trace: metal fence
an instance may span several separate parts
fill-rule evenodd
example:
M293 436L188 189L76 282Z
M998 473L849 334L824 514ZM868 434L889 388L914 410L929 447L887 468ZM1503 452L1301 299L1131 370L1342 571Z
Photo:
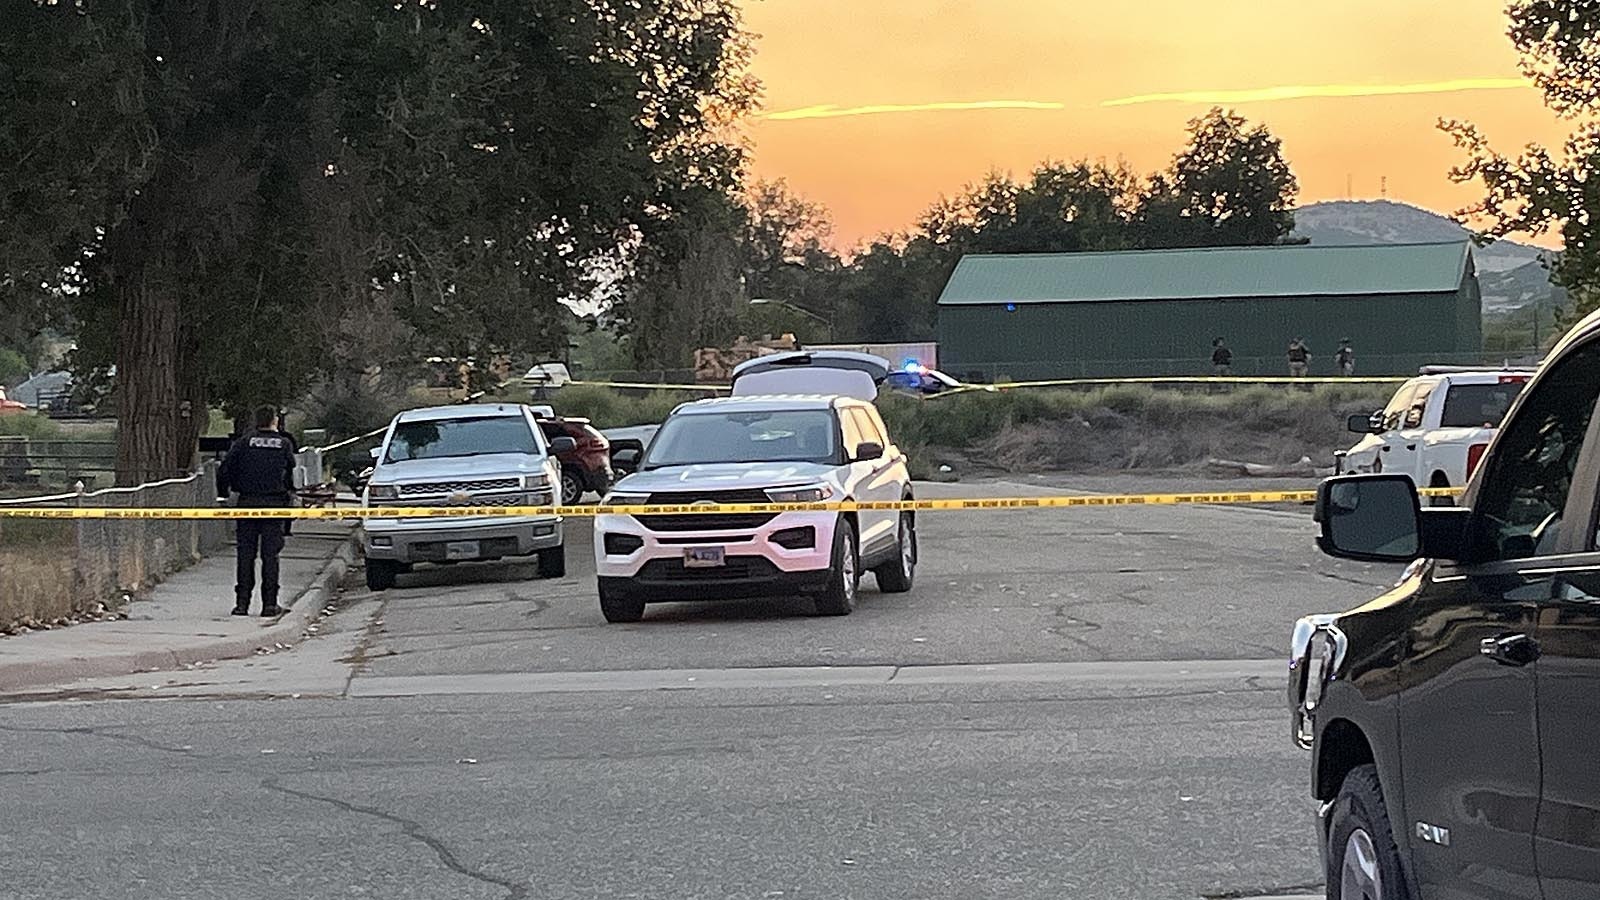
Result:
M0 629L28 620L47 622L93 610L99 603L114 605L123 595L148 586L225 545L230 524L225 520L92 520L4 519L0 521ZM189 476L134 487L0 499L0 505L79 507L207 507L217 505L215 464L208 464Z
M1116 378L1209 376L1215 373L1208 355L1200 358L1163 358L1110 360L1080 359L972 363L947 360L944 371L955 378L973 383L1083 378ZM1529 366L1538 364L1539 358L1532 354L1458 353L1433 354L1428 356L1410 355L1364 354L1357 350L1354 374L1358 376L1415 376L1420 365L1499 366ZM1235 354L1230 374L1241 377L1287 377L1290 373L1285 356L1245 356ZM1340 375L1330 350L1324 350L1313 357L1307 375L1315 377L1336 377Z

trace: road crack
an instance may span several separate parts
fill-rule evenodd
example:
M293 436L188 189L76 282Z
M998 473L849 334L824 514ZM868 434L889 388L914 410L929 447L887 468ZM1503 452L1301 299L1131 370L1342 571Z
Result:
M429 833L419 822L374 808L283 786L274 776L266 779L260 784L264 789L304 800L330 805L348 813L379 819L400 826L405 836L427 846L436 856L445 868L459 875L507 890L508 900L523 900L530 895L528 886L468 866L459 859L446 843Z
M198 756L190 746L178 747L166 745L133 735L106 730L109 726L92 727L84 726L57 728L39 728L8 726L0 726L0 731L19 733L74 735L87 735L120 742L128 743L163 752L186 756Z

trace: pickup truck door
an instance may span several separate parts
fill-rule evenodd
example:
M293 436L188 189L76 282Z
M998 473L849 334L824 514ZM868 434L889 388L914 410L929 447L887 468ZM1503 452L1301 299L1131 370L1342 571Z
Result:
M1572 491L1572 474L1581 458L1600 383L1582 393L1566 382L1600 373L1600 356L1566 355L1513 414L1490 460L1471 512L1468 563L1439 563L1419 596L1401 671L1400 729L1404 810L1393 822L1408 850L1423 900L1508 900L1540 897L1534 839L1541 794L1539 617L1551 601L1564 554L1562 521L1590 498L1590 491Z
M1600 895L1600 546L1596 517L1596 494L1600 492L1600 417L1592 418L1582 461L1574 474L1572 496L1564 521L1562 543L1573 555L1550 562L1555 591L1540 611L1537 634L1540 656L1537 668L1538 717L1543 781L1535 838L1535 851L1544 900L1590 900ZM1600 371L1591 370L1590 378L1600 379Z
M1409 474L1419 486L1427 486L1429 473L1423 471L1423 449L1430 422L1429 411L1430 402L1439 383L1426 381L1419 385L1402 417L1399 430L1386 433L1384 471Z

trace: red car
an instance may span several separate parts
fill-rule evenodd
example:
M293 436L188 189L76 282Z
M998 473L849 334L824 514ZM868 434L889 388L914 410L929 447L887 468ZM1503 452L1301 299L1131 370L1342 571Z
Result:
M603 497L611 488L613 480L609 441L586 418L542 417L537 421L547 440L563 436L572 438L577 444L573 451L558 455L562 473L562 504L576 505L587 492L593 492Z

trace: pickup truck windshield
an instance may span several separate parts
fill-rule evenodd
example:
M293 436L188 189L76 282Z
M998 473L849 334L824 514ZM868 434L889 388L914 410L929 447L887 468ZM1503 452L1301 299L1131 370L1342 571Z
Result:
M670 417L654 440L642 465L646 469L680 465L762 462L803 462L834 463L839 456L834 416L827 410L804 410L800 411L700 413Z
M386 462L473 456L500 453L536 454L540 452L537 441L525 420L519 416L494 416L400 423L395 429L385 458Z
M1512 402L1526 385L1523 381L1494 384L1456 384L1449 388L1441 415L1440 428L1454 428L1499 427Z

